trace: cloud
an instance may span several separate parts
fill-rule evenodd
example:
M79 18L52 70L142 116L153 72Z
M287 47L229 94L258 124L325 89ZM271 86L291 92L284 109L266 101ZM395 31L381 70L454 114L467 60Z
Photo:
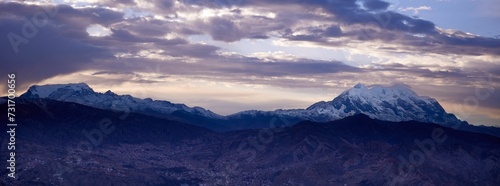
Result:
M427 11L432 10L432 8L428 6L421 6L419 7L413 7L399 8L399 10L404 12L407 11L413 11L413 15L415 15L419 14L420 11L425 11L423 10Z
M342 35L342 31L340 27L337 25L332 25L334 26L330 26L324 31L324 35L327 37L337 37Z
M390 44L382 50L389 53L405 51L413 53L428 52L442 54L491 55L499 55L499 40L471 35L462 32L439 29L432 22L407 16L387 10L389 3L378 0L348 1L339 0L291 1L288 7L277 2L260 0L256 1L227 2L219 4L193 0L176 2L170 1L161 2L157 1L153 2L157 6L170 9L160 18L154 15L146 15L125 19L124 13L114 10L96 7L75 9L69 6L60 5L58 15L50 19L50 23L44 30L52 35L40 35L40 38L51 38L67 42L65 48L68 54L74 53L75 60L65 60L67 64L83 64L98 60L105 61L112 61L118 56L119 60L128 59L123 56L132 56L136 59L153 58L165 62L182 60L175 63L213 63L205 61L231 61L248 69L229 68L233 65L227 62L228 67L218 68L239 71L248 70L249 74L257 74L265 72L279 74L292 74L334 72L338 69L353 70L337 64L303 62L270 64L257 63L263 72L254 71L251 65L235 62L254 58L240 57L233 58L221 55L219 47L189 42L186 37L195 34L208 34L215 40L226 42L234 42L246 38L266 39L271 37L279 37L292 41L302 41L325 47L356 47L361 42L382 42ZM3 12L4 23L17 17L29 16L41 10L39 6L10 3L3 3L0 7ZM91 25L101 25L112 33L98 38L90 37L85 30ZM85 65L70 65L73 67L58 73L65 73L85 69ZM196 14L211 12L208 17L186 16L190 12ZM48 59L59 57L54 54L42 56ZM210 7L193 7L189 4L206 5ZM4 56L16 56L7 51ZM316 13L303 11L308 9L315 10ZM125 1L121 4L131 4L131 1ZM165 14L176 14L172 18ZM44 79L51 75L35 78ZM18 24L17 30L23 26ZM26 44L32 47L37 45ZM313 68L308 66L318 66Z
M132 72L128 72L112 71L100 71L92 73L92 75L134 75L136 74Z
M397 48L413 51L462 54L465 49L469 55L499 54L491 48L498 45L499 41L491 38L477 37L464 39L455 35L450 35L442 32L433 22L408 16L395 12L387 10L389 3L379 0L364 0L354 1L334 0L292 1L282 2L270 0L238 1L187 0L174 3L167 1L166 5L169 9L158 14L169 17L168 19L181 20L182 24L175 22L166 22L154 19L137 18L134 23L122 28L137 33L146 33L151 36L160 36L168 32L172 32L187 36L193 34L208 34L216 41L233 42L246 38L255 39L266 39L291 31L295 32L299 29L310 31L306 33L296 33L284 34L280 35L292 41L308 41L325 46L343 47L358 40L382 40L401 45ZM419 7L408 7L401 10L408 11L418 11L430 9L427 5ZM344 40L332 42L327 42L329 37L338 37ZM331 25L328 29L317 24ZM439 48L436 50L427 50L431 47ZM461 46L475 46L472 48L465 48ZM324 31L319 32L318 27ZM155 8L155 12L161 11Z
M366 8L371 11L376 10L386 10L389 6L390 4L387 2L379 0L364 0L363 5Z
M212 18L209 24L214 26L211 26L209 32L211 36L212 36L214 40L224 41L231 42L236 41L241 39L242 34L239 28L233 21L221 18Z
M288 27L281 30L285 33L291 31L295 32L299 24L303 27L310 25L311 31L318 25L312 25L318 22L322 22L326 25L341 25L343 33L342 35L343 41L328 42L327 37L332 37L330 30L320 33L316 32L304 33L293 33L283 34L283 37L287 38L294 41L309 41L313 43L318 43L323 46L341 47L358 40L381 40L400 45L399 49L407 49L407 51L435 52L441 54L461 54L472 55L499 55L499 50L500 40L492 38L477 36L469 36L466 38L459 34L452 34L446 33L441 29L436 27L434 23L430 21L411 17L395 12L386 10L389 3L382 1L360 1L363 7L357 1L325 0L318 0L314 1L288 1L290 5L296 4L306 9L320 8L323 12L324 17L314 15L304 16L294 22L288 22ZM260 0L262 1L242 1L241 7L251 7L254 9L261 6L270 6L275 7L274 11L279 12L273 22L287 20L280 15L288 16L288 8L279 8L281 2ZM421 7L409 7L403 10L411 10L418 11L430 9L430 7L423 6ZM356 30L346 34L343 29L348 30ZM334 35L338 37L340 33L336 32ZM275 30L269 30L270 33Z
M31 18L35 15L42 15L45 11L39 7L0 3L0 11L4 16L0 17L0 25L2 25L2 29L0 29L0 35L5 36L0 38L0 55L3 62L1 63L0 74L14 73L18 73L20 87L26 86L31 83L35 83L41 80L51 77L55 75L74 72L91 66L97 58L104 59L108 59L112 57L112 53L108 49L86 43L74 38L69 38L62 35L60 27L51 20L46 22L42 27L36 25ZM64 14L64 7L59 7L59 13ZM55 7L46 7L50 9ZM83 39L87 36L85 36L79 39Z
M124 20L124 13L102 8L83 8L75 9L67 5L51 6L43 6L27 5L16 3L0 3L0 23L2 27L0 35L13 37L0 37L0 56L5 63L1 64L0 73L4 74L13 72L19 73L20 87L26 86L57 75L70 73L88 69L96 68L105 61L116 60L115 55L120 52L137 53L144 50L145 45L152 48L163 48L163 55L176 56L187 56L199 58L204 58L212 56L218 47L196 44L190 44L184 39L178 37L170 38L164 38L165 34L171 32L169 25L160 25L147 33L143 27L158 24L153 21L137 19ZM87 32L87 28L92 25L101 25L106 28L111 28L109 35L102 35L98 38L92 37ZM39 19L45 24L38 27L35 22ZM52 11L54 15L48 14ZM148 22L146 26L144 22Z

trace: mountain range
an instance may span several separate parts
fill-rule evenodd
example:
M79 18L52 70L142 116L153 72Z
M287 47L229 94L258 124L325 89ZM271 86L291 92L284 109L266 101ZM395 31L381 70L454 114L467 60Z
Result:
M390 87L376 86L369 88L359 83L352 88L345 91L331 101L323 101L315 103L306 109L301 109L279 110L267 112L268 114L297 117L303 120L309 120L321 122L336 120L361 113L370 116L371 118L392 121L407 121L411 120L441 124L451 124L462 123L454 115L446 113L442 107L435 99L418 95L408 87L402 85L398 85ZM85 83L72 84L36 85L29 88L21 97L28 98L44 98L67 102L72 102L103 109L110 109L114 110L125 109L134 112L150 114L166 115L171 114L176 111L184 111L193 114L214 119L224 119L246 115L254 115L258 113L267 113L263 111L244 111L227 116L222 116L200 107L189 107L183 104L175 104L168 101L154 100L149 98L143 99L135 98L129 95L117 95L109 90L104 93L100 93L96 92Z
M117 95L109 90L104 93L95 92L91 87L84 83L77 83L75 84L60 84L44 85L40 86L36 85L30 87L21 97L28 98L44 98L66 102L72 102L103 109L118 110L127 110L131 112L154 114L171 114L176 111L184 111L210 118L223 118L223 117L210 111L200 107L189 107L183 104L176 104L166 101L153 100L149 98L143 99L136 98L129 95Z
M189 107L184 104L173 103L168 101L136 98L129 95L117 95L109 90L104 93L95 92L91 87L84 83L69 84L37 85L32 86L19 97L29 99L40 98L80 104L101 109L135 113L164 118L207 128L216 131L226 131L263 128L269 127L272 118L278 118L291 123L302 121L325 122L337 120L358 114L364 114L373 119L396 122L407 121L417 121L427 123L433 123L462 130L477 132L500 136L500 129L493 127L477 126L471 125L464 121L459 120L455 115L446 112L436 99L425 96L420 96L409 87L405 85L397 85L386 87L379 85L368 87L360 83L342 93L331 101L321 101L313 104L305 109L280 109L273 111L264 111L254 110L244 111L225 116L220 115L201 107Z

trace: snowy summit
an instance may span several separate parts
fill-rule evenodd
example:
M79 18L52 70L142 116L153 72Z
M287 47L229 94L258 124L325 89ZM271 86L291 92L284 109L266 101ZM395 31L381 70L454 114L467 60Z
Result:
M85 83L77 83L75 84L63 84L37 85L31 86L25 94L21 95L21 97L28 98L44 98L66 102L71 102L102 109L116 110L143 113L150 115L154 115L171 114L176 111L183 111L202 116L212 118L222 118L222 116L200 107L189 107L183 104L177 104L166 101L160 101L156 100L154 101L150 98L142 99L133 97L129 95L117 95L109 90L104 93L100 93L96 92Z
M322 101L314 104L304 110L279 110L278 112L284 115L299 114L303 117L315 121L329 121L339 119L356 114L364 114L376 119L394 122L415 120L416 121L443 124L447 125L461 123L453 114L448 114L440 104L435 99L425 96L420 96L412 90L409 86L403 85L396 85L388 87L376 85L369 88L359 82L352 88L345 91L331 101L326 102Z

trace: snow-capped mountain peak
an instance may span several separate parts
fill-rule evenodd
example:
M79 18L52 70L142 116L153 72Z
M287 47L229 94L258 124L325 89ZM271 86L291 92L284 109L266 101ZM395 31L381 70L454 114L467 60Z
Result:
M108 95L118 95L116 94L110 90L107 91L103 94Z
M43 86L37 85L31 86L24 95L28 97L35 98L48 98L52 93L63 90L77 92L81 92L79 93L86 92L94 92L94 90L84 83L73 83L71 84L59 84L41 85Z
M129 95L117 95L109 90L104 93L100 93L96 92L85 83L78 83L74 84L63 84L37 85L31 86L26 93L25 93L20 97L29 98L44 98L67 102L71 102L102 109L117 110L135 112L153 115L164 115L171 114L176 111L182 111L211 118L222 118L222 116L200 107L189 107L183 104L176 104L166 101L154 101L150 98L142 99L133 97Z
M358 89L366 89L366 85L365 87L362 83L360 83L356 84L353 88Z
M331 101L321 101L316 103L305 109L283 110L277 110L273 112L278 115L293 117L298 117L307 120L322 122L336 120L357 114L364 114L369 116L374 119L399 122L413 120L417 121L448 125L460 123L464 123L451 114L448 114L443 108L435 99L425 96L420 96L407 85L402 85L384 86L378 85L368 86L358 83L353 87L343 92Z
M359 83L352 88L345 91L338 97L346 97L360 101L364 103L366 102L375 103L386 101L391 101L399 99L402 99L406 101L413 98L418 99L430 104L432 99L428 97L418 96L409 86L403 85L397 85L386 87L379 85L375 85L369 88Z

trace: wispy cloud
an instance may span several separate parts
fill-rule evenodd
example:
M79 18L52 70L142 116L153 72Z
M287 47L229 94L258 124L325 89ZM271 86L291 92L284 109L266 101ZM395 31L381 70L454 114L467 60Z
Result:
M399 8L399 10L404 12L407 11L413 11L413 15L418 15L420 11L428 11L432 10L432 8L428 6L421 6L417 7L411 7Z

